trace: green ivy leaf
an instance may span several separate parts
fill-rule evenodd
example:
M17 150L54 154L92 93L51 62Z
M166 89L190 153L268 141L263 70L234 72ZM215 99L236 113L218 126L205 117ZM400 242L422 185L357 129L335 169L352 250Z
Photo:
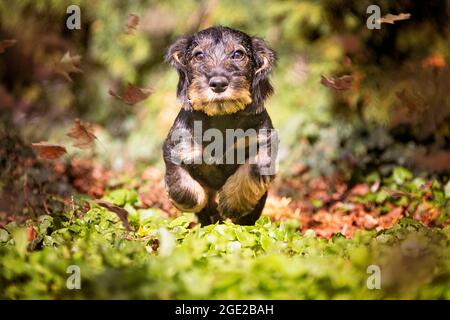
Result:
M238 229L236 229L235 232L237 238L240 243L245 247L250 247L256 244L256 236L245 231Z
M39 225L38 226L38 230L39 234L43 235L47 234L49 228L52 226L53 222L53 217L52 217L48 215L43 215L38 218Z
M19 227L21 228L16 228L12 233L12 237L13 237L16 250L19 254L20 256L24 256L26 252L28 243L27 238L27 229L25 228Z
M450 199L450 179L445 186L444 189L445 197L448 199Z
M397 184L401 185L407 180L413 179L412 178L413 176L411 172L405 168L401 167L395 167L393 171L393 175L392 176L394 180Z
M275 241L269 235L265 233L262 233L260 239L261 246L266 252L270 250L272 248Z
M134 190L122 189L112 190L104 200L109 201L118 206L125 206L123 205L128 204L132 205L135 204L138 200L138 195L136 191Z
M6 230L2 229L0 229L0 242L7 242L9 239L9 234Z

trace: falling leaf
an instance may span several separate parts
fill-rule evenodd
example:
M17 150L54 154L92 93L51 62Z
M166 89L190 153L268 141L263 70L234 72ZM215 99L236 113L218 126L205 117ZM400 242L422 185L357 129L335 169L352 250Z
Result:
M73 82L72 78L70 77L70 73L82 73L82 70L78 68L79 63L80 65L81 60L81 56L77 55L72 56L71 57L70 52L66 52L60 61L58 61L55 65L55 72L61 75L70 82Z
M110 95L117 98L118 99L129 105L133 105L149 97L152 92L151 89L147 88L142 89L135 86L129 83L121 97L120 95L119 95L112 90L110 88L109 93Z
M438 53L434 54L433 54L425 58L422 62L422 67L425 68L430 67L439 68L443 68L447 65L444 58L441 54L436 54Z
M410 19L411 15L412 14L406 13L400 13L399 15L387 14L386 16L382 17L378 20L379 23L383 23L394 24L396 20L397 21L405 20Z
M93 124L87 123L82 122L80 119L76 119L74 124L67 135L71 138L75 140L73 146L81 149L86 149L90 147L96 138L94 134L94 128Z
M126 33L131 34L133 34L136 30L139 24L139 20L140 22L139 16L138 16L134 14L129 14L127 18L126 27Z
M50 144L45 142L40 142L38 143L32 143L32 148L37 152L40 157L51 160L59 158L63 155L67 153L66 148L63 146L58 145L54 144Z
M321 75L321 84L322 84L327 87L330 88L341 91L350 89L352 85L353 79L354 78L350 75L345 75L338 78L330 78L323 75Z
M131 231L132 229L128 221L128 212L123 208L117 206L111 203L104 201L97 201L97 204L102 207L107 209L108 210L117 214L117 215L121 220L124 226L127 231Z
M1 53L5 52L5 49L9 48L15 45L17 41L18 40L12 39L6 39L8 40L4 40L0 41L0 53Z

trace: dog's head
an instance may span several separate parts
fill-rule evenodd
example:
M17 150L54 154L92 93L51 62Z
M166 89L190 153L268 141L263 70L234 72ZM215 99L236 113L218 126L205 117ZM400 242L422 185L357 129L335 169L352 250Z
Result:
M169 48L166 54L166 60L178 70L179 76L178 90L177 95L182 100L184 108L202 111L211 116L218 115L231 114L251 106L256 114L264 109L264 100L274 91L268 78L275 61L275 53L265 43L261 38L251 37L240 31L225 27L211 27L188 37L179 38Z

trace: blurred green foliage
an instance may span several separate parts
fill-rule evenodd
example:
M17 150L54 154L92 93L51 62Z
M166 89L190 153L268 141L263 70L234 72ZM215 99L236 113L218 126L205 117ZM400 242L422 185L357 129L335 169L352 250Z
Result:
M328 240L317 237L312 229L300 234L298 220L272 221L265 215L253 226L241 226L228 223L200 227L192 213L169 219L159 208L139 209L139 200L134 190L116 189L106 195L103 199L127 210L132 231L127 232L118 216L91 201L91 209L84 213L77 209L54 216L44 215L22 227L13 222L0 229L0 298L5 299L139 299L406 299L450 299L450 225L441 229L425 227L411 218L404 218L391 228L380 231L358 231L351 240L338 233ZM394 174L383 182L383 188L360 197L360 201L382 206L388 201L401 202L408 196L412 207L422 196L420 178L412 179L410 171L397 167ZM432 204L447 210L450 201L449 184L443 187L434 181ZM67 271L69 266L80 267L81 289L75 291L66 285L72 273ZM369 289L367 283L372 283L372 264L380 268L381 289ZM401 197L388 193L381 197L383 190L395 191Z

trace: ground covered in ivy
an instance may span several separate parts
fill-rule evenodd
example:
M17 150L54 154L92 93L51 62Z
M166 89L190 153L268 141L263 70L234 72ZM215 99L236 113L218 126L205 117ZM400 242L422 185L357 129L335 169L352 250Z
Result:
M436 181L428 182L419 178L414 179L406 169L398 168L395 173L364 192L338 200L332 205L328 205L341 220L327 221L313 218L327 207L323 203L315 210L299 209L301 202L272 195L264 214L254 226L241 226L228 223L200 227L192 214L171 214L156 205L144 205L146 197L133 189L124 188L106 191L101 201L85 196L76 196L61 215L41 215L23 222L13 221L0 227L0 297L4 299L65 299L69 298L146 299L367 299L391 298L450 299L450 228L448 218L450 184L444 185ZM364 204L369 202L372 206L370 224L364 220L358 225L358 218L369 213L357 213L358 209L367 210ZM73 268L79 268L81 278L80 289L73 289ZM398 215L389 219L389 227L378 222L395 209ZM350 221L349 227L341 233L337 226L345 226ZM352 234L344 234L351 226ZM429 211L437 213L430 219ZM334 225L324 233L325 226Z

